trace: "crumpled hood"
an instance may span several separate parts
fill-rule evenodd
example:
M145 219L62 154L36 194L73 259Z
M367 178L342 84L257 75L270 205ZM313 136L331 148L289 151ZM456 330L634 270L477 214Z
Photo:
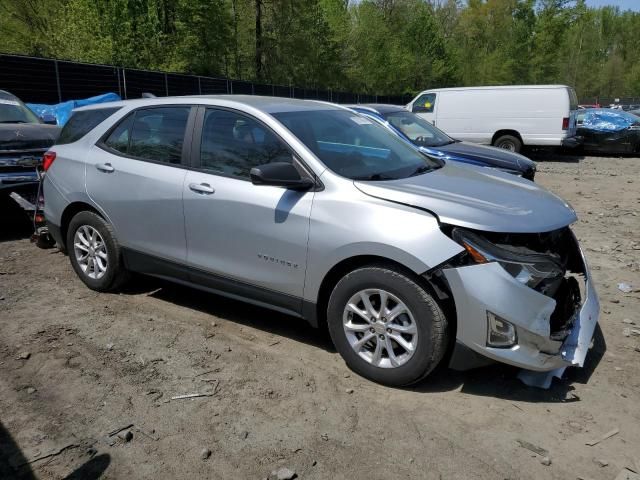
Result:
M506 173L469 165L464 166L447 163L444 167L428 173L404 179L388 181L354 181L355 186L364 193L375 197L427 210L437 215L441 223L449 224L488 232L533 233L547 232L566 226L578 220L575 212L565 201L536 184Z
M523 171L524 172L535 169L536 165L533 161L522 155L502 149L487 146L464 142L456 142L451 144L437 147L437 150L445 154L444 157L449 156L454 160L458 157L463 157L469 160L478 162L480 164L490 164L496 167Z
M60 127L54 125L40 124L26 124L14 123L12 124L0 124L0 151L7 150L20 150L43 149L48 148L54 144L60 132Z

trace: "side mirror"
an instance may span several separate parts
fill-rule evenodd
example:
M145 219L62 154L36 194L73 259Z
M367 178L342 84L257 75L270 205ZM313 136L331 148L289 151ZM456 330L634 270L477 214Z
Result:
M284 187L288 189L303 191L311 189L315 184L311 179L301 177L298 171L293 164L284 162L273 162L255 167L250 170L250 176L251 180L254 185L266 185Z

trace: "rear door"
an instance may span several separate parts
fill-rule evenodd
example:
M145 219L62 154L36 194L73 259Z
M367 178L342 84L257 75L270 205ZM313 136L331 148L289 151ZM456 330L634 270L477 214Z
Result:
M182 194L191 135L190 129L195 113L190 106L177 105L138 109L128 115L104 136L92 150L86 165L86 192L105 214L115 229L118 241L133 254L137 253L156 258L184 263L186 259L186 249Z
M569 87L567 90L569 98L569 127L567 133L567 137L572 137L576 135L578 124L578 100L577 95L574 89Z
M413 102L412 107L412 112L416 114L425 119L434 125L436 125L437 94L432 92L433 93L423 93Z
M302 168L289 147L267 126L253 117L234 110L200 107L193 145L194 169L187 173L184 189L184 205L189 264L192 268L192 280L213 288L262 301L289 311L299 312L304 285L310 214L314 191L300 192L278 187L252 185L249 172L252 167L271 162L291 162Z

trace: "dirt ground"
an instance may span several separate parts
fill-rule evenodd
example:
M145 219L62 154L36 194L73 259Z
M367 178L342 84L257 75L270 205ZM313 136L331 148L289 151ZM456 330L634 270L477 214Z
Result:
M414 389L393 389L373 384L349 371L325 335L298 320L255 307L156 280L139 277L121 294L98 294L87 289L74 274L67 258L56 250L39 250L18 226L0 227L0 478L165 479L181 478L262 479L281 466L294 470L300 479L398 479L613 479L624 467L640 472L640 337L629 331L640 327L640 158L567 158L548 156L539 163L538 182L569 200L581 217L575 228L587 254L601 299L601 333L584 369L571 369L547 391L525 387L516 379L517 370L497 365L463 373L443 369ZM519 444L522 440L548 451L550 465L543 464L542 457ZM134 435L129 441L111 433L124 427ZM616 429L619 433L593 446L585 445ZM622 281L636 289L625 294L616 287ZM175 396L196 393L210 396L171 400Z

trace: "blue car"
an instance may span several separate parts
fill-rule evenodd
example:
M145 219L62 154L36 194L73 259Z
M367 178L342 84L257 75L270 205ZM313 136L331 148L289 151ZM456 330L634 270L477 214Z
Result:
M426 154L439 158L496 169L517 175L529 180L533 180L536 172L536 163L522 155L502 149L459 141L452 138L422 118L408 111L402 106L379 104L361 104L347 106L352 110L384 124L398 135L416 146Z

